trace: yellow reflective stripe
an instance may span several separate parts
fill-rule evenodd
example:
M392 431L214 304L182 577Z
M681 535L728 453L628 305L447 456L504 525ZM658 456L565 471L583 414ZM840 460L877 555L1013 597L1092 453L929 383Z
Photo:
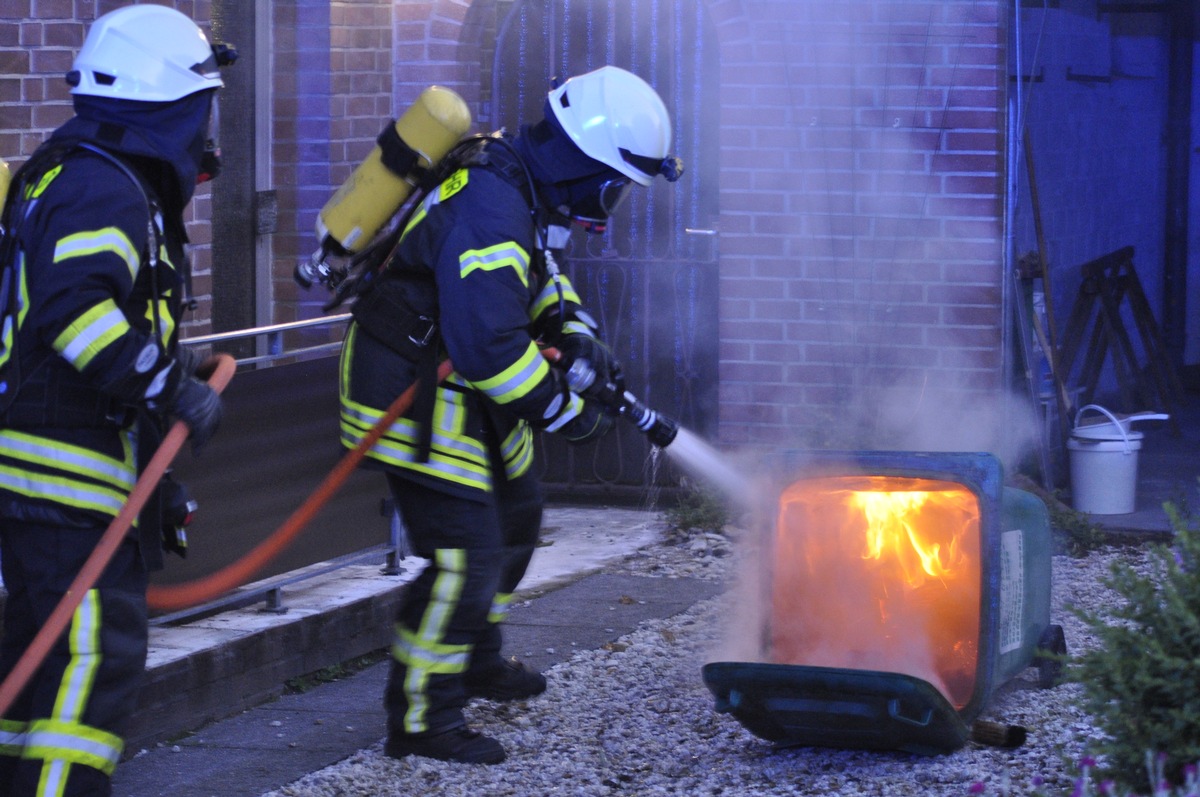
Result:
M158 300L158 310L157 315L159 322L159 327L158 331L160 340L165 344L170 340L176 326L176 321L171 315L167 298ZM151 328L153 328L155 317L154 302L148 302L145 317L151 324Z
M367 454L371 458L384 463L487 492L492 490L491 477L486 465L465 462L459 458L453 458L442 452L437 444L432 445L428 462L417 462L416 444L382 439ZM343 418L341 426L343 446L354 448L365 436L365 431L355 427Z
M355 347L359 328L356 322L351 321L344 339L339 362L339 398L343 404L349 401L348 390L349 391L352 354Z
M49 720L39 720L31 723L23 756L27 759L41 759L49 765L42 770L44 779L50 764L58 763L81 764L111 775L119 761L124 745L120 737L97 728L78 723Z
M98 590L92 589L87 591L74 613L68 636L70 659L64 671L52 714L53 719L63 723L76 723L82 718L102 656L99 642L100 626L100 602Z
M136 277L140 262L138 251L122 230L116 227L107 227L99 230L76 233L58 241L54 253L53 262L57 264L72 258L88 256L104 252L113 253L124 260L132 278Z
M593 329L583 322L572 320L563 325L563 333L581 334L591 338L595 338L595 333Z
M31 189L27 189L27 193L26 198L38 198L48 187L63 169L63 165L59 164L48 171L44 174L37 185Z
M25 496L98 512L115 517L125 502L126 496L104 488L71 481L60 477L38 476L34 478L28 474L6 466L0 466L0 488Z
M0 455L18 460L18 466L0 464L0 488L25 496L115 516L123 506L135 481L135 465L131 444L127 435L122 437L126 460L122 462L80 447L11 430L0 430ZM20 468L21 461L45 469L55 469L58 473L46 473L39 469ZM82 480L80 476L90 477L107 484L98 484Z
M487 618L489 623L502 623L508 616L514 596L512 593L497 593L493 598L492 605Z
M470 645L449 645L443 642L446 627L458 606L466 578L466 552L462 549L437 549L434 553L434 562L439 570L431 591L430 600L415 635L407 633L403 628L393 652L398 661L406 665L405 690L409 705L404 718L405 729L409 732L427 731L425 717L428 705L425 689L430 674L449 674L465 672L469 661Z
M556 283L552 280L547 282L536 298L531 313L531 319L538 319L546 310L557 306L559 302L559 293ZM582 305L581 299L565 275L561 275L560 280L564 302Z
M112 299L106 299L86 311L74 320L53 342L54 349L78 370L82 371L96 355L113 342L129 331L128 321Z
M433 420L435 433L442 431L450 435L459 436L465 427L466 415L466 410L464 402L464 396L461 392L438 387Z
M487 460L486 446L480 441L465 435L455 435L434 430L431 438L430 455L427 462L417 462L418 427L412 420L401 418L395 422L366 454L373 459L389 464L486 491L491 491L491 478ZM342 444L348 448L355 448L382 416L382 412L355 403L343 397L340 423Z
M534 449L531 431L526 423L522 422L510 433L502 445L501 452L507 478L511 480L517 478L528 471L534 460Z
M457 431L438 428L438 423L433 430L428 461L418 462L419 425L407 418L401 418L394 422L367 453L368 457L383 463L486 492L493 490L486 445L480 440L458 432L465 427L465 420L460 422L456 411L443 407L442 425L451 427ZM346 337L340 362L341 376L339 381L341 442L347 448L354 449L382 418L385 412L354 401L349 397L350 365L358 333L358 325L352 324ZM439 389L439 405L450 400L451 391ZM462 383L451 375L447 382ZM452 400L457 404L462 398L456 394Z
M17 757L21 756L22 751L26 744L28 733L28 723L9 720L0 719L0 755L4 756Z
M473 387L481 391L498 404L506 404L525 396L546 377L549 367L535 344L531 340L525 352L515 363L495 376L484 380L472 382Z
M432 447L483 465L487 464L487 449L483 442L464 434L458 434L435 425L432 434ZM341 414L344 430L356 435L359 440L365 437L368 430L376 425L383 416L383 412L343 398ZM391 442L406 445L415 445L419 439L419 428L417 423L407 418L400 418L392 424L380 439L381 443Z
M66 784L72 765L67 761L56 759L52 759L44 762L39 774L39 781L36 791L36 797L64 797Z
M583 406L583 400L576 393L569 393L568 406L560 412L554 417L554 421L546 427L546 431L553 432L557 431L568 422L576 417L581 413ZM553 417L561 402L557 400L548 411L548 417Z
M423 201L406 226L401 236L401 241L425 218L430 210L435 206L440 203L443 198L437 190L429 194Z
M18 251L15 268L17 310L14 316L5 315L2 330L0 334L0 365L6 363L13 353L13 347L17 331L22 327L29 308L29 301L25 267L25 257L24 252Z
M11 429L0 429L0 455L48 468L57 469L74 476L84 476L127 491L132 489L137 477L130 441L123 438L125 461L119 460L80 446Z
M96 674L103 656L100 643L101 613L99 593L93 589L86 592L74 614L67 638L70 657L62 675L51 718L34 721L28 725L22 757L28 759L40 759L45 762L40 773L39 794L62 794L71 765L84 765L111 776L119 760L124 742L116 735L81 722L93 690Z
M468 645L451 645L423 640L417 635L402 626L396 625L396 637L392 647L393 658L409 667L422 669L431 674L452 674L466 671L470 650Z
M431 601L422 619L418 633L422 641L435 646L443 638L445 629L458 605L465 581L467 566L467 558L465 549L442 548L435 550L434 561L440 571L431 591Z
M460 278L464 279L475 270L494 271L502 268L513 267L522 283L528 289L528 274L529 256L523 248L514 242L509 241L482 249L467 250L460 255Z

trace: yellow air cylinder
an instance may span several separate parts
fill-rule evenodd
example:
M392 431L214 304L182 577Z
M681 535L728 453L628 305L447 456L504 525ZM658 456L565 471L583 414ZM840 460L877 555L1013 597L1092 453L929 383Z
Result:
M395 132L403 143L417 155L414 169L404 174L397 173L385 163L383 147L378 144L327 202L319 214L316 226L317 237L322 244L335 243L348 253L358 252L366 246L408 198L417 184L420 170L433 168L467 132L472 122L469 110L460 96L448 88L433 85L423 91L414 103L394 124Z
M8 190L11 180L11 173L8 164L2 159L0 159L0 213L2 213L4 208Z

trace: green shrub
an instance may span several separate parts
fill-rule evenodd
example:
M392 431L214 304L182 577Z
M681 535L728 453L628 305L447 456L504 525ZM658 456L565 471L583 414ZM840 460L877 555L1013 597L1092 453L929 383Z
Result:
M1061 503L1047 501L1047 505L1050 511L1050 522L1055 552L1060 553L1076 558L1082 558L1106 544L1107 540L1103 531L1099 524L1093 522L1088 514L1072 509Z
M1165 505L1176 535L1172 546L1156 545L1150 551L1148 573L1139 575L1127 562L1117 562L1104 582L1124 598L1119 604L1096 612L1075 611L1100 639L1101 646L1080 656L1071 670L1083 686L1088 707L1106 737L1096 742L1096 752L1102 755L1102 769L1119 783L1140 789L1159 785L1149 783L1145 767L1147 750L1164 755L1166 776L1174 783L1181 783L1185 766L1200 759L1200 610L1200 533L1193 519L1183 516L1172 503Z
M676 503L665 510L666 520L671 528L685 537L693 530L703 532L721 532L731 520L729 508L716 493L704 488L684 483Z

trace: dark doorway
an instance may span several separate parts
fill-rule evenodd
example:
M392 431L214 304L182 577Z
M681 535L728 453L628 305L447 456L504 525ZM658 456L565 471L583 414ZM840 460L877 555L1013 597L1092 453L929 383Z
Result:
M486 44L481 53L483 97L480 122L484 127L515 129L542 118L544 102L554 78L564 78L609 64L628 69L651 83L663 98L674 122L674 149L684 160L688 171L677 184L656 180L651 189L635 191L600 237L575 230L565 269L624 367L628 388L643 402L705 438L716 434L717 374L717 84L716 36L702 3L646 3L635 0L504 0L478 6L472 14ZM617 431L596 444L574 449L552 436L542 436L543 480L550 489L563 488L575 496L641 495L646 487L675 483L668 468L659 468L646 439L630 424L619 423Z

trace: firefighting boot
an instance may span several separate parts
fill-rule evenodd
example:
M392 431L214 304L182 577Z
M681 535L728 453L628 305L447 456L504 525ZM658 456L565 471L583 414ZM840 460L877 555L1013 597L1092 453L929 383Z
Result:
M386 741L384 751L387 756L397 759L412 755L459 763L484 764L495 764L503 762L506 757L503 747L494 739L464 725L449 730L430 734L391 734Z
M529 698L544 692L547 686L546 677L514 657L510 659L502 659L495 665L478 672L468 672L464 679L465 688L468 697L479 697L496 701L515 701Z

